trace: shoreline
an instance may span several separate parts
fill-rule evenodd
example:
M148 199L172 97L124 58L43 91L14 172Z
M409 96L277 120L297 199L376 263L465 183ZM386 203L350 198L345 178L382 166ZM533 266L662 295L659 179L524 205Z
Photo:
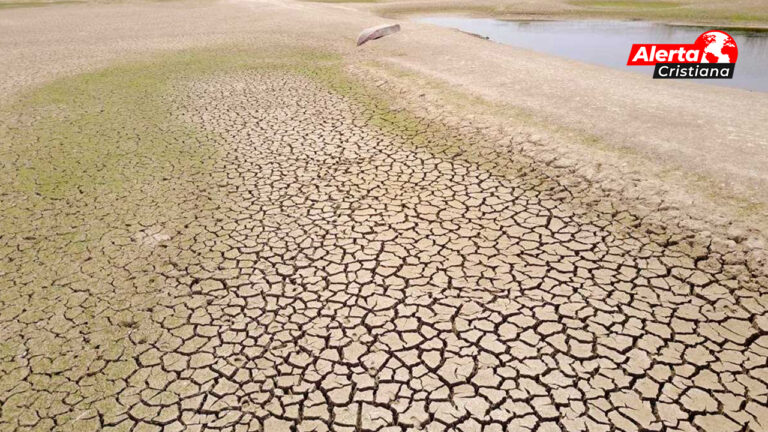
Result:
M470 2L459 0L441 0L430 2L415 0L404 1L342 2L352 7L371 11L385 18L402 18L417 15L461 14L465 16L493 18L503 20L614 20L645 21L673 25L710 26L734 29L738 28L760 31L768 31L768 7L743 1L751 7L745 9L743 5L714 0L698 4L670 2L670 8L656 8L643 1L634 1L616 2L617 7L593 5L588 2L576 2L560 0L545 0L537 3L535 8L528 3L512 0Z
M467 13L460 11L426 11L412 12L395 15L391 17L386 15L381 16L390 19L409 19L436 16L471 18L482 18L495 19L500 21L523 22L591 21L628 22L641 22L657 24L668 26L699 28L715 28L723 30L764 33L768 33L768 24L763 24L751 26L747 26L727 24L703 23L649 19L624 18L618 17L589 16L549 15L543 16L539 15L519 14L486 15L481 13Z
M575 17L551 15L553 16L534 16L523 14L518 16L514 15L488 15L457 12L447 12L436 11L425 14L420 12L414 13L409 13L395 17L412 20L415 18L434 17L481 18L494 19L499 21L520 22L541 22L580 21L585 22L590 21L613 22L639 22L657 24L668 26L710 29L716 28L722 30L763 33L768 33L768 24L764 25L754 26L723 25L719 24L695 23L680 21L670 21L647 19L641 19L610 17L598 17L600 16L588 17L581 16Z

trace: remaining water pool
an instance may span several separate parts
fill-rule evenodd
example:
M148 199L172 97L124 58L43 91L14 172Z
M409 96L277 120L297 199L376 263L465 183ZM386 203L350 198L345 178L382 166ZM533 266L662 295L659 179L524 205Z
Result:
M416 21L449 27L476 34L497 42L552 54L585 62L644 73L651 79L653 67L627 67L626 63L632 43L693 43L699 35L710 28L679 26L645 22L617 21L506 21L493 19L450 17L423 17ZM768 32L724 29L735 38L740 51L733 79L717 80L688 80L705 83L768 92Z

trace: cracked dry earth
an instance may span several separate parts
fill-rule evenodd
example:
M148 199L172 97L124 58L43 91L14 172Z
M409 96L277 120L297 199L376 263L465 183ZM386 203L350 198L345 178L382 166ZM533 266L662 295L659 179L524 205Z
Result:
M726 244L694 244L687 233L649 234L629 227L615 215L584 208L555 180L523 168L502 170L503 160L479 162L466 157L424 122L380 124L381 113L334 91L305 74L247 71L217 74L187 84L183 120L207 132L221 153L210 177L198 177L196 194L174 228L147 226L124 247L141 249L142 260L124 262L118 271L102 268L68 276L59 308L10 305L6 294L0 329L12 342L0 365L0 429L70 430L405 431L696 431L768 430L768 298L761 280ZM143 303L118 295L122 285L152 285L161 292ZM112 294L94 299L81 283L98 272ZM86 321L103 319L125 331L83 333ZM110 251L84 250L84 261ZM135 264L163 258L163 265Z

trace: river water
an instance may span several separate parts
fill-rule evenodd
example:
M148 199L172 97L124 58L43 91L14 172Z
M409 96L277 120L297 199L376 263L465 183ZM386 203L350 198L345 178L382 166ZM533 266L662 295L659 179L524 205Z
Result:
M481 18L443 17L421 17L417 21L457 29L482 36L497 42L594 64L641 73L651 79L653 67L630 67L626 65L632 43L693 43L699 35L713 28L680 26L638 21L511 21ZM739 52L733 79L689 80L706 84L727 86L756 91L768 92L768 32L724 29L735 39Z

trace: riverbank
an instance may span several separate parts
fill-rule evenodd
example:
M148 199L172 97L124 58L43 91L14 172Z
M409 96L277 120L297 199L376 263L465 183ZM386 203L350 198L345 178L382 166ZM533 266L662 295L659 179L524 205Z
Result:
M726 1L722 0L709 0L693 2L686 2L674 0L665 1L627 0L616 1L588 0L540 0L535 2L515 0L482 0L478 1L462 0L381 0L383 1L353 3L358 7L367 9L386 17L397 18L418 15L431 15L443 13L479 17L521 20L600 19L642 20L681 25L702 25L720 28L747 28L768 29L768 5L757 0Z

